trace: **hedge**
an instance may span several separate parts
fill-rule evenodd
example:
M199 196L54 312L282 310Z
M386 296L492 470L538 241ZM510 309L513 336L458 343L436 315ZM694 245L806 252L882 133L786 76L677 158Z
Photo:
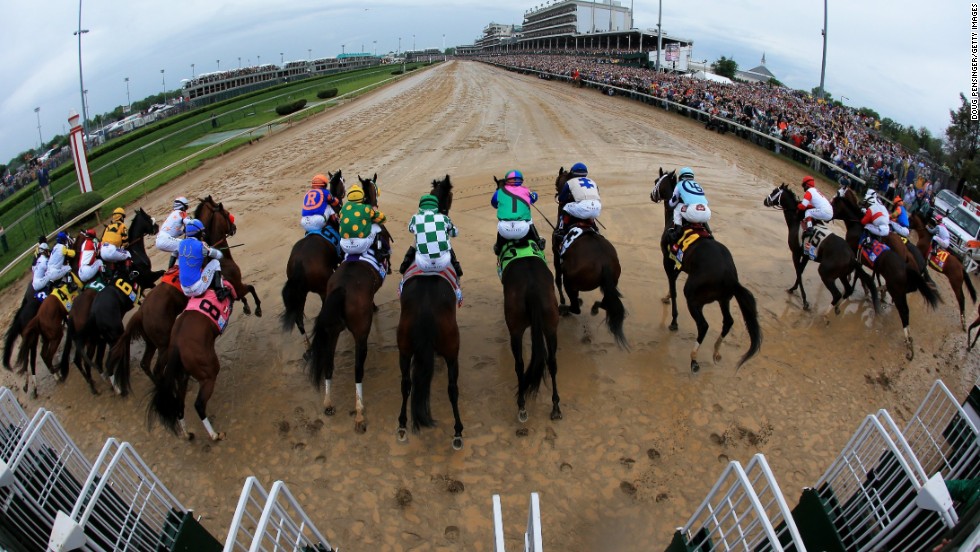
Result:
M276 113L280 115L287 115L298 111L304 107L307 103L306 99L301 99L294 102L277 106L275 109Z
M317 92L316 96L321 99L326 99L331 98L336 96L338 92L338 88L332 88L326 89Z
M93 191L85 194L67 199L59 204L59 213L61 220L66 221L70 220L93 208L104 200L101 194Z

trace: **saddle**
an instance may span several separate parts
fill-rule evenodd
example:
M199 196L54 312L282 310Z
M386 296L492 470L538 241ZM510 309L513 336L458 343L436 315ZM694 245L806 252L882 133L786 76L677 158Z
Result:
M325 239L336 249L338 257L342 256L343 252L340 246L341 237L337 229L328 224L321 230L317 232L306 232L305 236L314 235L319 236Z
M82 288L82 283L74 273L75 272L69 272L75 285L73 289L70 289L68 284L64 283L59 286L55 286L48 295L53 296L60 301L67 312L70 312L72 307L73 302L80 292Z
M932 249L928 257L929 265L935 270L939 272L943 272L946 263L950 255L949 251L942 249Z
M803 238L801 232L800 239L800 244L804 253L812 260L816 260L819 247L825 238L833 232L821 221L814 221L813 232L809 237Z
M223 285L228 292L224 299L218 299L215 290L209 288L202 294L196 297L190 298L184 310L196 311L203 314L214 323L217 328L220 335L227 326L227 324L233 311L233 306L237 296L234 288L230 282L224 281Z
M876 261L879 256L891 249L881 241L870 235L861 242L858 249L858 253L862 262L869 268L873 269Z
M559 250L559 256L563 256L572 243L584 234L589 233L600 234L595 225L587 221L576 221L565 229L563 234L559 234L560 243Z
M182 287L180 283L179 270L179 265L176 264L167 270L161 278L162 283L171 285L183 293Z
M518 259L528 257L536 257L546 262L545 250L541 249L536 241L524 238L520 240L505 242L497 259L497 265L498 277L502 279L502 276L509 264Z
M462 306L463 298L458 276L452 264L445 269L439 272L423 272L414 261L412 263L404 272L398 287L398 296L400 297L405 283L410 279L416 277L437 276L441 277L451 285L457 299L457 307Z
M361 262L365 262L372 266L379 274L383 282L389 272L388 268L377 250L373 246L361 254L347 254L342 263Z
M680 238L674 243L669 246L670 258L675 261L675 269L681 269L683 262L683 258L688 249L696 242L701 239L713 239L713 236L707 228L702 224L691 224L683 226Z

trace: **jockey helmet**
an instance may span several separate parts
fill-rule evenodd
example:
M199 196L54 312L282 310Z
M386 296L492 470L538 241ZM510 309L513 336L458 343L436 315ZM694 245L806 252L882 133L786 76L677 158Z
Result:
M806 190L810 188L815 186L814 178L808 175L803 178L802 183L803 189Z
M124 218L125 218L126 214L125 210L121 207L117 207L113 212L112 215L114 216L118 215Z
M95 228L90 228L83 231L83 234L93 239L97 237L97 233Z
M523 183L524 178L522 172L518 170L512 170L505 175L505 181L509 184L521 186Z
M877 202L878 197L876 192L872 189L868 189L865 194L864 199L864 203L870 204Z
M68 234L62 231L57 234L56 238L56 242L60 244L65 244L69 242L69 238Z
M189 200L185 197L181 196L174 199L173 205L173 210L186 211L189 206Z
M901 197L897 196L896 196L893 202L894 205L896 206L903 205L904 203L903 199Z
M570 169L570 173L576 176L588 176L588 170L585 164L579 162L574 164Z
M360 203L364 200L365 196L363 189L358 184L354 184L347 192L346 196L347 202Z
M325 175L321 174L316 174L313 178L311 183L313 188L322 188L326 187L329 181Z
M196 219L188 219L185 223L185 232L187 236L191 237L195 236L204 230L204 224L200 220Z
M42 242L38 244L37 249L39 253L44 252L42 253L46 253L50 252L50 248L46 242Z
M684 179L688 178L692 179L694 178L694 174L693 170L689 167L683 167L678 174L678 179Z
M421 196L419 204L419 211L434 211L439 209L438 200L435 195L426 194Z

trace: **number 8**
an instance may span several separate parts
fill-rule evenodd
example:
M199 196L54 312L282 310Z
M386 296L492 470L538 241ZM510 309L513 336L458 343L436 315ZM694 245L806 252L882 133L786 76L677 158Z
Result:
M221 310L211 302L205 299L200 302L200 309L204 312L210 316L217 322L220 318Z

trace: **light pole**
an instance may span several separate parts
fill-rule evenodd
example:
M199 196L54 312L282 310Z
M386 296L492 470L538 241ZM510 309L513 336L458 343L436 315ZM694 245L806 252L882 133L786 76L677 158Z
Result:
M192 79L196 78L195 77L195 64L193 63L191 63L192 73Z
M400 53L401 37L399 37L398 40L398 50L396 51L396 55Z
M844 105L843 102L844 100L848 100L851 99L845 96L841 95L840 98L840 102L843 106Z
M41 128L39 112L41 107L35 107L34 110L37 116L39 141L39 149L43 149L44 145L41 133Z
M374 47L374 52L375 58L377 55L377 45L376 47L377 41L375 40L373 41Z
M79 15L78 30L73 33L78 39L79 76L80 82L80 90L82 102L82 118L83 136L87 134L87 115L84 104L84 87L82 65L81 38L83 33L87 33L90 31L81 28L82 6L82 1L79 0Z
M257 55L257 66L261 66L261 56L259 55Z
M160 72L162 76L163 95L164 99L164 103L166 106L167 101L166 94L165 73L165 69L161 69Z
M281 64L282 66L284 63L284 53L280 52Z
M345 46L346 45L342 44L342 55L344 55L345 51Z
M416 51L416 45L415 38L415 34L413 34L413 52Z
M444 54L445 52L445 34L443 34L442 37L442 48Z
M825 83L826 54L827 50L827 0L824 0L824 25L821 33L823 37L823 52L821 68L820 81L818 92L818 97L822 99L825 95L824 83Z
M240 56L238 57L239 69L241 69L241 58Z
M126 85L127 100L126 109L127 112L131 110L130 91L129 84L130 78L125 76L124 81Z
M219 59L217 60L216 61L216 71L220 71L220 59Z
M660 61L662 49L662 0L658 0L658 19L657 28L658 32L657 47L657 57L655 67L655 72L660 73Z
M83 92L83 98L86 111L87 109L88 111L88 104L89 106L88 99L88 92L89 92L86 88ZM93 118L93 122L95 122L94 117Z

